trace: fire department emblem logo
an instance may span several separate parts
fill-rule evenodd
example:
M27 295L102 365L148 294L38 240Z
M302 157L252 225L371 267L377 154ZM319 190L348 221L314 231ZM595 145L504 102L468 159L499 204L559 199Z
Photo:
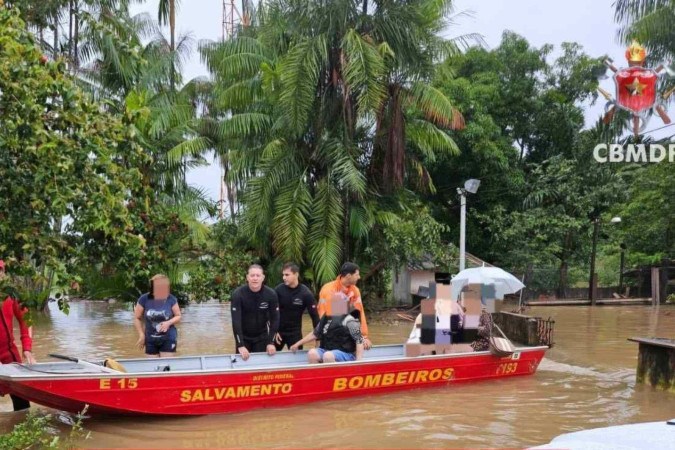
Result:
M641 45L634 41L626 51L625 55L628 62L628 67L617 69L609 59L604 61L605 65L614 73L613 78L615 85L615 98L602 88L598 88L599 92L608 100L605 110L604 123L610 123L617 109L625 110L631 113L632 117L630 125L636 137L644 130L651 115L657 113L665 124L672 122L665 111L664 105L667 100L674 92L675 88L670 90L660 97L657 92L658 82L665 66L661 65L654 69L644 67L646 51Z
M639 67L632 67L620 70L614 75L614 79L616 86L616 102L619 107L625 110L639 114L652 108L656 102L656 84L658 80L658 74L652 69L646 69Z

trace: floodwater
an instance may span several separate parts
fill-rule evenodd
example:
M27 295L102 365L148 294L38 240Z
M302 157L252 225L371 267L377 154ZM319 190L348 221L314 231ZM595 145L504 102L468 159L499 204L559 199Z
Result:
M559 434L591 428L648 421L659 421L675 417L675 395L634 384L638 345L627 341L632 336L675 337L675 307L624 306L564 307L531 308L528 314L554 318L556 322L555 343L535 375L523 377L335 401L325 401L287 408L259 410L240 414L181 418L93 418L86 420L85 427L92 435L82 446L95 448L195 448L244 447L408 447L522 447L546 443ZM136 335L132 325L132 313L129 305L82 301L71 303L70 315L66 316L53 307L43 315L36 314L34 332L36 358L44 361L50 352L100 360L107 357L142 357L135 347ZM233 347L228 304L206 303L185 308L179 330L179 355L230 353ZM371 337L376 344L403 343L409 332L409 324L379 324L371 319ZM6 432L24 416L20 413L0 412L0 432ZM11 410L7 397L0 400L0 411ZM309 331L309 323L305 317L305 331Z

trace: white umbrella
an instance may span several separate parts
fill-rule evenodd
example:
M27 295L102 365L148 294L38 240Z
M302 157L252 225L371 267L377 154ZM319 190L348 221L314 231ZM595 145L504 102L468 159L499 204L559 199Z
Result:
M513 275L500 268L494 267L479 267L475 268L466 269L460 272L451 280L453 300L457 300L464 287L469 284L483 284L494 285L497 298L503 298L504 295L514 293L525 287L525 285Z

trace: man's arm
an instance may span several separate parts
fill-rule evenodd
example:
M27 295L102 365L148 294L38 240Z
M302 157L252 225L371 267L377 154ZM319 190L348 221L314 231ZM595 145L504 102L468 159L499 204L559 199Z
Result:
M301 340L293 344L290 348L291 351L296 352L300 346L313 341L316 340L316 335L315 337L314 331L312 331L301 339Z
M356 360L362 359L365 346L364 345L365 339L361 332L361 328L357 321L350 321L345 324L351 336L354 340L356 344L356 350L355 354Z
M319 318L323 317L326 314L327 308L328 297L328 293L325 288L322 288L319 293L319 297L317 300L317 313Z
M21 344L24 356L29 364L34 364L35 360L32 354L32 327L29 326L24 319L24 316L28 310L28 309L24 307L22 308L17 300L14 300L13 307L14 314L19 324Z
M269 294L269 326L268 341L268 345L273 345L274 338L278 331L280 318L279 305L278 297L276 292L272 289L268 289L267 291Z
M231 317L234 336L235 340L235 344L237 348L244 347L243 335L242 316L242 309L241 311L242 300L239 289L233 293L231 300Z
M305 295L303 296L305 307L312 320L312 325L314 328L318 325L320 318L317 310L317 306L313 295L307 287L305 290Z
M357 361L362 359L363 357L364 349L364 345L362 342L361 344L357 344L356 347L355 358Z
M362 334L364 338L368 339L368 329L366 317L362 301L359 292L358 297L354 304L354 308L360 311L361 334Z

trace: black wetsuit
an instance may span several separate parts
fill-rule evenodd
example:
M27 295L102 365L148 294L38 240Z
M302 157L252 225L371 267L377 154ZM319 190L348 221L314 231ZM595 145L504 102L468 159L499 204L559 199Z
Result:
M239 347L245 346L249 352L264 352L269 344L273 344L273 338L277 331L279 323L279 309L277 295L273 289L263 286L259 292L252 292L247 284L236 289L232 294L231 303L232 322L237 352Z
M294 343L302 339L302 315L306 309L312 320L313 327L317 326L319 319L314 297L310 290L304 285L300 284L294 288L291 288L282 283L275 288L279 300L280 316L280 322L278 330L282 340L280 344L275 342L276 349L280 351L286 346L290 348Z

